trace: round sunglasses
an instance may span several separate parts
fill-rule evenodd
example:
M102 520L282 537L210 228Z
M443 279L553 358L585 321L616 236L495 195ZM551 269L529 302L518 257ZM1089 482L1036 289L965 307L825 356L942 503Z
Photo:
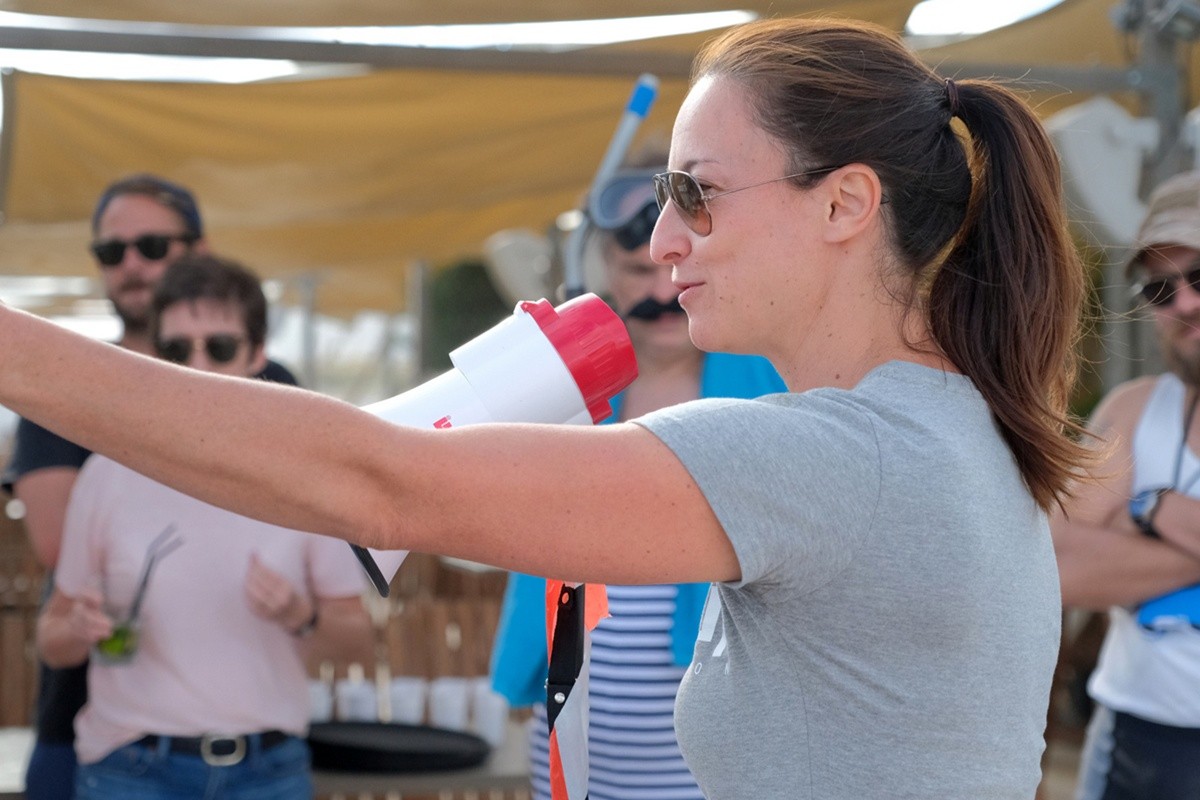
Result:
M197 237L191 234L147 234L130 241L113 238L94 242L90 246L90 250L100 265L104 267L116 267L123 262L127 246L133 246L144 259L155 261L165 259L172 241L181 241L190 245L196 241Z
M1181 280L1187 283L1193 291L1200 292L1200 265L1180 275L1149 277L1132 286L1135 296L1139 296L1149 304L1158 307L1163 307L1172 303L1178 291Z
M202 344L211 362L219 364L226 364L234 360L245 338L229 334L214 334L209 336L195 339L187 337L175 337L155 340L155 348L159 356L165 360L179 364L186 364L190 360L196 344Z
M669 199L691 231L701 236L710 235L712 228L712 215L707 203L717 198L749 189L798 177L830 172L839 169L840 165L820 167L712 194L706 194L697 178L688 172L676 170L655 174L653 178L655 195L660 210L664 210Z

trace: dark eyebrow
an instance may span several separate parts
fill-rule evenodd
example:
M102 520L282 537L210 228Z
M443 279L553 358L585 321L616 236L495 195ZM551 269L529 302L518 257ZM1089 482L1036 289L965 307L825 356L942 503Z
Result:
M679 171L690 172L696 165L707 163L716 163L716 159L689 159L679 169Z

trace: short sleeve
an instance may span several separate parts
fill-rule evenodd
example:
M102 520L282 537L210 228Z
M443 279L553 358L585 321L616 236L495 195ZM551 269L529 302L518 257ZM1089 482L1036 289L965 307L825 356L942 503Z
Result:
M635 421L662 440L682 462L712 508L735 549L741 568L741 584L794 582L793 590L806 591L825 584L847 566L871 529L881 488L881 458L870 416L851 403L810 393L776 395L758 400L702 400L659 411Z
M299 382L293 373L281 363L268 359L262 371L255 376L256 378L285 385L298 386Z
M109 529L104 519L107 512L105 499L111 499L115 493L106 480L106 465L112 466L106 459L94 458L85 464L74 484L64 517L61 548L55 571L55 586L68 596L77 596L93 577L102 575L104 551L103 532Z
M15 482L26 475L39 469L57 467L80 468L89 455L90 451L61 437L54 433L24 418L20 418L15 428L12 458L3 475L3 488L11 493Z

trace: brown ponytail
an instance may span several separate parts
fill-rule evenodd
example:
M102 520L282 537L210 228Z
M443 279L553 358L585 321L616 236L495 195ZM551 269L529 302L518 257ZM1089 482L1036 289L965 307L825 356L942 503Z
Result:
M1086 450L1067 434L1079 431L1065 410L1076 371L1076 346L1086 289L1084 269L1066 228L1057 156L1033 112L1009 90L987 81L947 82L923 64L891 33L870 24L828 20L769 20L735 28L708 46L697 59L693 76L718 75L736 79L750 90L761 126L789 148L795 173L817 164L863 163L875 169L891 202L883 207L897 261L911 276L910 306L924 310L935 342L958 369L971 378L990 406L1036 503L1047 509L1062 495L1086 457ZM800 187L812 185L820 176L794 179ZM966 133L961 137L951 120L957 117Z
M1043 507L1050 506L1084 456L1080 446L1063 434L1074 425L1064 416L1076 373L1076 349L1082 305L1086 294L1085 272L1066 229L1058 158L1041 125L1023 101L1004 88L984 82L958 83L960 117L971 136L976 162L976 178L967 220L932 282L927 303L931 331L944 352L974 383L986 398L1034 496Z

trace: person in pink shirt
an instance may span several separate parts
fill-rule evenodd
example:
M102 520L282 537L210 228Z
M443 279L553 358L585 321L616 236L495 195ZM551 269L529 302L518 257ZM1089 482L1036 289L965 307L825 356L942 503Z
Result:
M309 719L305 638L319 627L323 636L355 641L369 625L361 600L364 583L360 569L343 542L259 522L198 501L98 455L83 466L67 509L55 590L39 621L37 643L41 657L56 668L81 663L92 653L88 676L89 699L76 719L77 798L296 798L312 796L309 755L304 739ZM154 295L154 345L160 357L197 369L245 378L255 375L263 366L267 306L257 277L239 265L210 255L191 255L170 266ZM127 649L111 637L133 604L142 568L157 538L161 546L140 605L135 638Z

